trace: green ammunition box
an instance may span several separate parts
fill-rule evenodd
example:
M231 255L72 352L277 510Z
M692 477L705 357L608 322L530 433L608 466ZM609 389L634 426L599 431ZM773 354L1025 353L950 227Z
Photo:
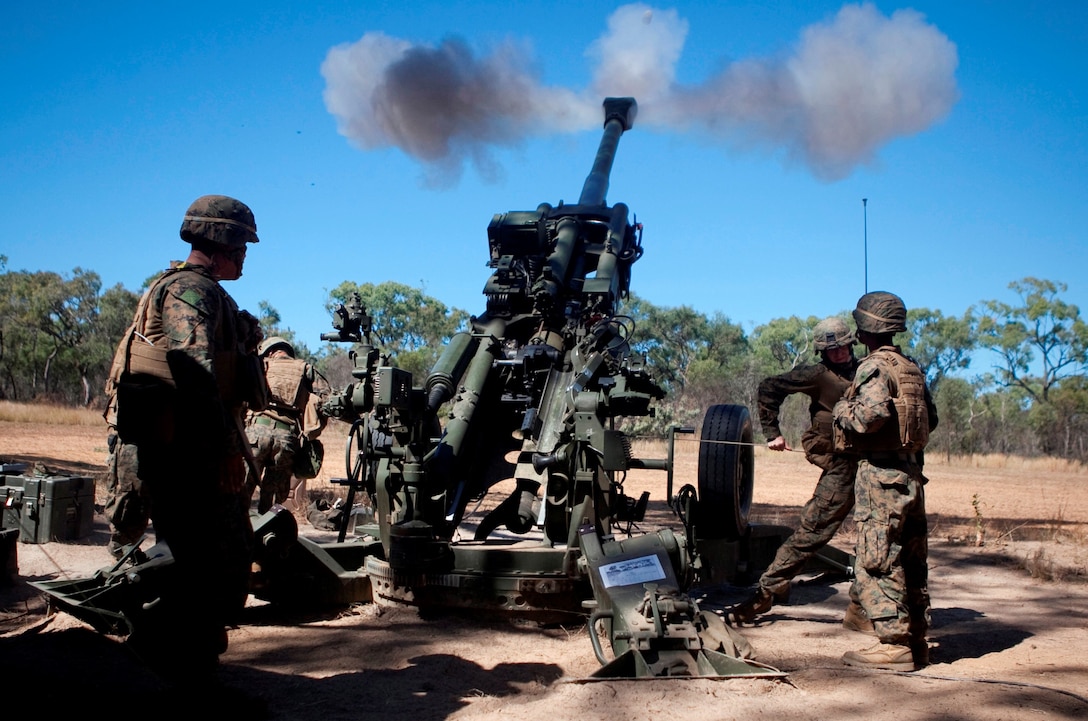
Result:
M24 484L25 478L20 475L0 475L0 481L4 484L0 486L0 501L3 505L2 514L0 518L0 528L18 530L21 525L21 517L25 492Z
M25 543L42 543L74 540L90 535L93 525L95 480L88 477L2 475L3 485L0 489L0 499L3 503L3 528L19 528L19 541Z

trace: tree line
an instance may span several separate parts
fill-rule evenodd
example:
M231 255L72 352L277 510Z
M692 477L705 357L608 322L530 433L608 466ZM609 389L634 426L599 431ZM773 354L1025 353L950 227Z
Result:
M958 317L927 308L908 309L908 330L896 336L896 342L921 365L934 396L941 420L929 450L950 455L997 453L1088 460L1088 329L1077 306L1061 300L1066 284L1028 277L1009 284L1018 301L983 300ZM51 272L10 271L0 255L0 399L98 407L116 345L132 319L140 294L117 285L104 290L98 274L78 267L66 276ZM776 318L748 332L722 314L705 315L688 306L664 307L633 294L623 302L621 312L633 322L630 342L668 392L653 418L639 420L630 431L653 436L665 433L670 426L697 426L705 407L718 403L737 403L756 410L756 388L763 378L818 359L811 350L812 330L820 317ZM330 292L326 307L331 311L357 292L373 319L375 344L421 382L448 338L469 325L470 313L447 305L416 288L394 282L358 284L345 281ZM338 388L352 381L349 348L331 343L313 351L298 339L268 300L257 309L266 336L284 336ZM783 431L794 446L808 422L807 400L793 395L783 407ZM981 351L990 351L994 366L983 369L973 367ZM853 326L848 310L840 314Z

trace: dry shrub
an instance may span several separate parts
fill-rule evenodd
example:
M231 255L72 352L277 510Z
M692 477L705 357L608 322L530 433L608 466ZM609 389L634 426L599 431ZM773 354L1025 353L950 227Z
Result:
M639 457L664 457L667 453L667 441L664 439L652 438L638 438L633 441L632 446L632 454ZM695 436L679 435L676 445L679 448L683 448L685 444L680 440L690 438L694 440Z
M1020 565L1033 579L1050 582L1074 582L1087 580L1083 566L1078 567L1062 564L1052 553L1053 549L1039 544L1034 551L1020 560Z
M19 423L35 423L53 425L104 426L104 422L101 411L83 408L76 408L47 404L32 404L7 401L0 401L0 421Z
M974 454L963 456L952 456L950 461L942 454L927 454L925 459L927 467L938 467L942 466L988 470L1007 470L1028 473L1035 471L1076 475L1088 475L1088 465L1075 460L1051 457L1037 457L1031 458L1001 454Z
M1033 579L1051 582L1088 582L1088 533L1083 526L1067 526L1064 516L1064 509L1060 508L1057 515L1037 533L1028 534L1027 551L1022 552L1015 558L1015 565L1027 571ZM1017 529L1012 529L1003 536L1014 542Z
M1055 565L1052 559L1049 558L1045 548L1039 545L1032 554L1023 560L1023 567L1028 571L1032 578L1040 580L1054 581L1059 579L1055 578Z

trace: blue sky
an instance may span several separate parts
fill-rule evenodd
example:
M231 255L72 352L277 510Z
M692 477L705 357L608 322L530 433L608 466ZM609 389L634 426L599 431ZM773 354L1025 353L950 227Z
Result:
M1064 299L1088 309L1088 75L1083 70L1088 4L1076 2L881 2L864 6L831 2L685 2L634 7L608 2L266 2L254 3L17 3L6 8L0 35L0 76L6 89L0 120L0 249L11 270L96 270L105 282L136 290L147 276L188 251L176 234L188 202L205 193L232 194L251 205L262 242L249 250L243 278L226 286L241 306L254 311L266 299L312 349L329 323L322 303L339 282L403 281L468 312L481 313L488 255L486 228L493 214L577 199L600 139L599 119L560 122L560 102L598 108L598 91L635 90L641 114L621 141L608 192L608 203L625 202L644 225L645 256L633 267L633 290L653 303L722 314L749 330L776 317L829 315L851 307L865 288L896 291L909 304L958 315L983 299L1015 300L1007 284L1030 275L1068 284ZM534 91L533 119L489 125L499 144L468 135L453 139L454 154L436 157L363 117L364 133L345 138L351 106L326 102L356 76L382 77L383 65L351 66L348 52L382 36L401 49L461 48L471 65L504 68ZM744 68L762 70L749 76L771 80L804 65L805 47L852 18L868 18L875 31L862 33L869 55L833 77L840 80L864 65L858 87L811 80L806 90L836 142L864 137L878 121L852 109L889 101L872 112L915 113L930 88L936 97L925 118L898 122L829 166L797 142L821 129L789 102L745 116L721 96ZM605 35L621 44L619 74L640 66L664 74L642 86L602 76ZM608 23L630 12L646 23L628 43ZM426 125L443 114L434 108L410 107ZM342 59L337 75L322 63Z

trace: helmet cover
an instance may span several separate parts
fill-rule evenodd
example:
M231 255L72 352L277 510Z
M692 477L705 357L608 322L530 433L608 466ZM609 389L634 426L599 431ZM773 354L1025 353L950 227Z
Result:
M813 344L816 351L823 351L846 346L853 346L856 342L855 336L845 321L838 317L829 317L817 323L813 330Z
M262 341L258 347L258 356L262 358L266 356L272 351L278 348L285 350L292 358L295 357L293 346L284 338L277 336L273 336Z
M258 243L255 220L251 209L240 201L228 196L218 195L206 195L195 200L186 211L180 231L181 238L187 242L206 241L230 247L244 247L246 243Z
M892 293L884 291L875 291L863 295L858 301L857 306L853 313L854 319L859 330L875 334L898 333L906 330L907 311L902 299Z

